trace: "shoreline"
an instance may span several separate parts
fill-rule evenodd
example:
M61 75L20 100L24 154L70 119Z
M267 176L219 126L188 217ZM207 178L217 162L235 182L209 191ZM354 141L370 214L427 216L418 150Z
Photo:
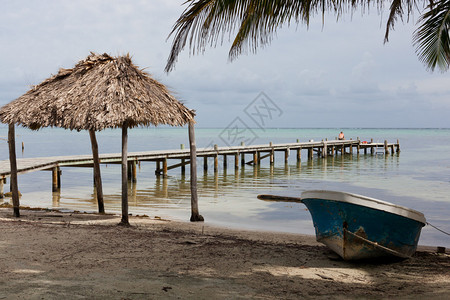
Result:
M3 272L0 298L17 299L21 298L32 299L40 298L51 299L82 297L120 299L175 298L192 299L234 299L252 298L263 299L332 298L336 299L361 298L432 298L442 299L450 297L450 255L434 253L420 249L411 259L380 264L346 262L337 257L325 246L316 242L314 236L273 232L238 230L197 223L182 222L138 216L130 216L131 227L117 226L121 217L114 215L104 215L36 209L31 210L23 209L21 219L13 218L10 208L0 208L0 267Z

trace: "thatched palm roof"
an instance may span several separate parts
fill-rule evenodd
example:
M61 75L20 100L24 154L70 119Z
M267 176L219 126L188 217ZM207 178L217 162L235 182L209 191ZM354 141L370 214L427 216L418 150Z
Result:
M87 58L81 61L73 69L60 69L57 75L52 76L33 88L23 95L0 109L0 121L9 124L18 124L33 129L51 126L60 127L73 130L99 130L120 127L127 121L128 127L168 124L174 126L181 126L193 119L194 113L173 97L165 86L155 80L132 63L130 56L112 57L107 54L100 55L92 53Z

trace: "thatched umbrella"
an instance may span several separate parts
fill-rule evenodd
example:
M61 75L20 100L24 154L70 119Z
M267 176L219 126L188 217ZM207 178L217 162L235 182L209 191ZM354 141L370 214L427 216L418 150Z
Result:
M193 131L194 118L195 114L172 96L166 87L152 78L146 73L133 64L129 55L118 57L112 57L107 54L100 55L92 53L87 58L81 61L73 69L60 69L57 75L52 76L30 90L24 95L4 106L0 110L0 120L10 125L10 129L14 130L14 123L35 130L43 127L52 126L73 130L88 130L91 138L94 162L94 175L100 212L103 207L103 200L97 144L94 132L107 128L122 128L122 224L128 224L127 171L127 129L132 127L166 124L174 126L182 126L189 122L189 129ZM202 219L196 210L191 219ZM10 156L11 166L15 158ZM10 140L10 145L15 144ZM13 173L11 178L13 182Z

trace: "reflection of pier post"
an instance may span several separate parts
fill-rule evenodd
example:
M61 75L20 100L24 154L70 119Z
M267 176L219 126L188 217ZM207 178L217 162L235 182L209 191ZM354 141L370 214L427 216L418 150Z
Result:
M60 190L52 192L52 207L58 207L60 206L60 202L61 194ZM96 188L94 188L94 199L96 203L97 201L97 197Z

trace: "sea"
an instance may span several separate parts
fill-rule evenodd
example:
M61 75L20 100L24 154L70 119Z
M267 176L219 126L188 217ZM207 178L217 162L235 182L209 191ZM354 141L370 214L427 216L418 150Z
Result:
M234 167L234 157L229 157L228 168L224 168L222 157L217 172L211 170L212 160L208 171L203 171L203 158L198 160L198 190L200 214L205 218L205 223L239 229L284 232L315 235L311 217L305 206L298 203L269 202L256 199L258 194L271 194L299 197L303 191L312 189L344 191L372 197L417 210L424 214L429 224L423 228L419 244L434 246L450 247L450 151L450 129L340 128L247 128L243 130L232 130L228 128L195 128L197 148L207 147L240 145L243 140L246 145L333 139L343 130L346 138L378 142L399 142L401 152L387 155L379 151L373 155L355 152L351 155L338 155L324 159L316 157L308 162L306 151L302 153L302 161L297 163L296 152L292 150L287 164L284 160L284 152L276 153L275 163L272 167L266 157L259 166L246 165L235 172ZM179 168L170 169L167 179L155 175L156 162L141 162L138 167L136 184L129 184L129 210L132 214L186 221L190 218L189 168L182 174ZM64 167L62 171L60 192L52 192L52 172L40 171L19 175L20 203L24 206L93 212L98 209L94 194L92 168ZM89 134L85 131L76 132L57 128L47 128L35 131L20 127L16 129L17 158L91 154ZM151 127L128 129L128 151L179 149L183 145L189 147L187 128ZM109 164L101 166L106 213L121 213L121 165ZM97 133L99 153L121 153L121 129L108 129ZM0 129L0 160L8 160L7 127L3 125ZM5 192L9 190L9 184L5 184ZM169 161L170 166L180 161Z

